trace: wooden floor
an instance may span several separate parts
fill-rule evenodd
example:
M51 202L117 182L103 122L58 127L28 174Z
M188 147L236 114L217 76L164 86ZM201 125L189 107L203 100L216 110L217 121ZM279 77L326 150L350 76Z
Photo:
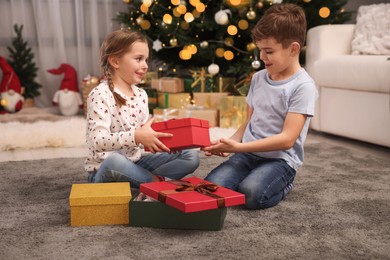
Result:
M0 162L9 161L36 160L41 159L64 158L78 158L87 156L87 147L79 147L77 148L44 148L40 149L20 150L4 151L0 151ZM307 138L306 142L327 142L339 145L348 147L354 150L359 153L375 155L386 159L390 159L390 148L385 147L366 143L348 139L336 136L325 134L313 131L310 131Z

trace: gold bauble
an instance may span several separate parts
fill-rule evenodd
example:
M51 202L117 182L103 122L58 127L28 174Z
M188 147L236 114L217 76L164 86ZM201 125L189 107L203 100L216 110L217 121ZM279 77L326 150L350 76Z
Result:
M200 47L203 48L207 48L208 46L209 45L207 41L203 41L200 43Z
M246 15L249 20L253 20L257 17L256 16L255 10L254 12L251 8L247 13Z
M176 38L172 38L171 40L170 38L170 45L174 47L177 46L178 42Z
M249 50L249 52L254 50L255 48L256 50L256 46L255 43L251 42L252 43L248 43L246 46L248 52Z

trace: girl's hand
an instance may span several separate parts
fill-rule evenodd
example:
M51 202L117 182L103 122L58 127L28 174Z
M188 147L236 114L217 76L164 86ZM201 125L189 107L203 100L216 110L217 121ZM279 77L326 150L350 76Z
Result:
M171 152L170 149L165 146L159 139L159 138L164 137L172 137L173 135L169 133L155 132L151 127L152 122L153 124L154 118L152 118L146 122L143 126L135 130L135 140L137 144L141 143L153 153L160 152Z

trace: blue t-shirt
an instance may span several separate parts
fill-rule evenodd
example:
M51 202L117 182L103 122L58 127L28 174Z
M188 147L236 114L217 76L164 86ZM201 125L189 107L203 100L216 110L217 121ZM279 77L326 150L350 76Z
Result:
M296 170L302 165L304 156L304 142L306 138L310 122L310 118L314 115L315 103L317 96L317 91L314 82L303 68L286 80L278 81L271 80L266 70L262 70L254 74L252 78L251 85L246 100L249 106L253 109L253 113L247 126L244 133L242 142L249 142L258 140L281 133L287 113L292 112L307 115L305 125L293 147L287 150L264 152L254 152L255 155L266 158L277 158L284 159L290 166Z

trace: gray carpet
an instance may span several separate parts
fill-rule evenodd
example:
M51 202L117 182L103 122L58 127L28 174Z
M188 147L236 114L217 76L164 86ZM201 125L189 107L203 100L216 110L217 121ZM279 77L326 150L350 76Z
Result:
M193 231L140 228L121 226L69 227L70 216L68 200L71 184L86 182L86 177L82 171L83 158L43 160L0 163L0 258L5 259L284 259L288 258L313 259L389 259L390 255L389 243L390 239L390 161L383 158L358 154L349 149L325 143L312 143L306 146L306 161L297 176L294 189L285 200L275 207L267 210L250 211L241 207L229 208L224 227L221 231ZM221 159L217 157L204 157L200 167L194 174L203 178L209 170L220 163Z

